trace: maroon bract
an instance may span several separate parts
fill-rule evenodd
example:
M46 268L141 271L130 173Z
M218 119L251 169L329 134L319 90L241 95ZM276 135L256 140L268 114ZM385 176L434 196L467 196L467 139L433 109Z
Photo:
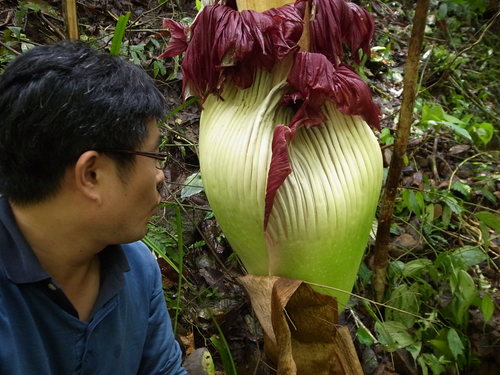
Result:
M166 58L173 57L179 55L184 52L187 48L188 44L186 32L188 31L186 27L182 24L173 20L169 19L163 19L162 26L163 28L168 29L171 35L171 38L167 48L163 53L158 56L160 58Z
M344 45L348 47L352 58L355 62L359 63L359 48L367 55L370 56L370 44L373 40L374 30L373 20L367 11L356 4L342 0L311 0L312 14L310 25L310 51L323 54L335 65L339 65L344 59Z
M303 23L299 8L289 5L261 13L253 11L245 11L239 12L227 6L221 5L205 6L189 30L190 38L182 65L184 95L197 95L204 99L209 93L220 97L225 83L230 81L239 88L248 88L253 82L254 73L258 69L271 70L275 64L293 51L298 49L297 43L302 33ZM180 47L184 41L183 36L178 30L178 25L173 22L165 23L171 31L173 36L166 50L161 56L171 56L178 52L182 52Z

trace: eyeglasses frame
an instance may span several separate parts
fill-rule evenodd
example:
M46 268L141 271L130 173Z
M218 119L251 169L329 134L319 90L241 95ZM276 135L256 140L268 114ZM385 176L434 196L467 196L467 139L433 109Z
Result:
M169 155L169 154L165 153L140 151L131 150L113 149L109 149L105 150L101 150L104 152L121 153L144 156L155 159L164 163L166 162ZM156 166L159 170L164 168L160 165L156 165Z

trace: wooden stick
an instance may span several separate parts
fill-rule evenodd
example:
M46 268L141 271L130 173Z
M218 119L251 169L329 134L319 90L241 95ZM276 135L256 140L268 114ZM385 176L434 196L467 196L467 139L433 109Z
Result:
M69 39L79 40L78 24L77 17L76 4L76 0L64 0L63 4L66 24Z
M238 7L238 11L247 10L254 10L260 12L264 12L264 11L272 8L276 8L291 2L293 2L289 0L237 0L236 2Z
M385 292L386 280L386 274L388 263L389 253L390 228L394 207L395 199L403 165L403 159L408 143L411 126L417 88L418 66L430 0L417 0L411 36L409 44L407 60L405 68L403 84L403 97L401 105L400 116L394 150L389 169L388 175L381 202L379 219L375 244L373 283L377 300L382 301Z

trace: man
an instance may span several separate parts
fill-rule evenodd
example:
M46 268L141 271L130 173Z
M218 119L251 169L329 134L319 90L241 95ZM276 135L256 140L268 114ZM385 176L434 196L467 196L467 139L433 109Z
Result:
M151 253L139 240L147 233L147 224L160 200L158 189L164 178L161 168L166 156L158 152L160 136L156 121L163 113L164 99L145 72L120 58L98 53L78 43L64 42L56 45L36 47L16 58L0 77L0 195L0 284L0 375L71 375L186 374L181 365L181 352L173 334L163 295L159 268Z

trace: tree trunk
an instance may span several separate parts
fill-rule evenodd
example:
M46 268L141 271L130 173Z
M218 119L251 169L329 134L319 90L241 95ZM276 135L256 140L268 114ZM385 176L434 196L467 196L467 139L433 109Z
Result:
M405 69L403 85L403 96L396 138L392 157L382 199L375 245L373 283L377 301L382 301L385 292L386 280L386 274L388 263L390 232L390 227L392 219L394 204L403 164L403 157L406 152L410 131L417 87L418 67L429 5L429 0L418 0L416 6Z

